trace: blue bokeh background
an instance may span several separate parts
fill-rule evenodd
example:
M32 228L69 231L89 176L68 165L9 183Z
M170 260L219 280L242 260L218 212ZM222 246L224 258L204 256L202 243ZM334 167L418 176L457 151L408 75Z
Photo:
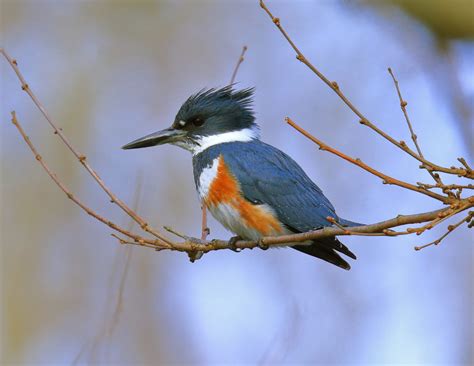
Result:
M349 273L291 250L216 252L191 265L185 254L119 246L106 228L83 213L63 195L40 168L8 119L12 108L46 161L84 202L115 221L127 226L128 220L106 197L57 139L29 98L22 92L11 68L1 59L1 239L2 257L3 355L5 364L265 364L472 364L472 285L473 266L472 235L465 227L452 233L441 245L415 253L413 246L433 241L443 233L448 223L421 236L389 238L346 237L343 241L359 256ZM190 154L173 146L133 151L119 150L125 142L170 125L181 103L199 88L226 85L243 44L250 47L238 75L239 87L256 86L255 109L264 140L290 154L320 186L344 218L371 223L398 215L439 209L439 203L420 195L381 183L377 178L321 150L283 123L287 115L327 143L395 177L413 182L430 180L416 162L358 123L357 119L327 86L295 59L293 51L255 1L113 1L6 1L1 2L1 44L18 61L26 80L60 126L114 191L157 227L169 225L190 235L200 235L200 213L192 176ZM336 80L348 97L369 117L392 136L409 141L409 135L387 67L392 67L398 78L423 150L428 159L450 167L460 155L472 160L472 98L474 94L473 45L470 41L450 42L443 49L437 36L395 7L381 9L363 2L325 1L268 2L304 54L332 80ZM231 235L211 218L211 237L227 239Z

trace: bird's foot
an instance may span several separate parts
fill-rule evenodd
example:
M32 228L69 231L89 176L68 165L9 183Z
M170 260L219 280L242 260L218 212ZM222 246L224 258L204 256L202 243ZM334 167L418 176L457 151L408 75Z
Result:
M257 242L258 247L263 250L267 250L269 249L269 245L264 243L262 239L259 239Z
M229 248L234 251L237 252L238 252L242 249L236 247L236 243L240 240L242 240L242 237L238 236L231 237L228 242Z
M187 253L189 258L190 262L193 263L198 260L201 259L204 253L203 251L191 251Z

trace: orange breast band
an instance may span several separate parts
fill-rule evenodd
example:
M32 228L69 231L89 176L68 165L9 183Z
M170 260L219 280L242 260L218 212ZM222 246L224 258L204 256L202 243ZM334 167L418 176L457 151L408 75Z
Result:
M206 206L217 206L221 204L227 204L233 207L240 215L240 219L249 227L256 230L264 236L275 235L283 233L283 228L280 222L271 211L259 205L255 205L246 200L242 195L239 183L227 166L222 155L219 158L216 177L211 183L205 200Z

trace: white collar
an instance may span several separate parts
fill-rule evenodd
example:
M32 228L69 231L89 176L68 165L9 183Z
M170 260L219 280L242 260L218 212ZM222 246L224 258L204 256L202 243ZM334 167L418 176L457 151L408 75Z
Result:
M259 138L259 132L258 127L253 127L251 128L247 128L240 130L223 133L217 135L203 136L195 141L198 143L194 144L186 142L180 142L174 143L175 145L183 148L191 152L194 156L202 152L208 148L215 145L224 143L233 142L248 142Z

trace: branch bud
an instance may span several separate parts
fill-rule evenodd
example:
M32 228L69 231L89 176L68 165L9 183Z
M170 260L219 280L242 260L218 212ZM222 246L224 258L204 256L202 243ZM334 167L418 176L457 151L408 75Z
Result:
M305 59L303 55L299 54L296 56L296 59L300 61L301 62L305 62Z

